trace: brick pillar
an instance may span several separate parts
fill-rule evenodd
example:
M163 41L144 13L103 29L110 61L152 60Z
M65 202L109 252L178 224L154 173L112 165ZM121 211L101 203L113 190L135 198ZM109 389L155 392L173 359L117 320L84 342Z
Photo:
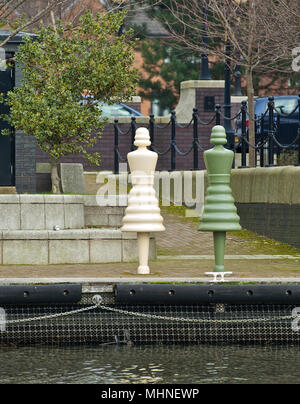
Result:
M180 99L176 111L177 121L181 123L189 123L192 117L193 108L197 107L199 117L202 121L206 122L210 121L215 112L215 105L219 104L224 105L224 92L225 82L222 80L196 80L194 81L186 81L181 83ZM215 124L215 119L208 125L199 124L198 129L198 136L200 145L205 149L211 148L209 141L212 128ZM199 151L199 167L203 169L205 168L203 156L203 152Z
M26 135L20 131L17 130L15 136L15 184L17 193L36 193L36 141L33 136ZM23 78L23 75L20 69L16 65L15 76L15 86L20 86Z
M35 137L26 135L18 130L15 136L15 181L16 189L17 193L36 193L36 142Z

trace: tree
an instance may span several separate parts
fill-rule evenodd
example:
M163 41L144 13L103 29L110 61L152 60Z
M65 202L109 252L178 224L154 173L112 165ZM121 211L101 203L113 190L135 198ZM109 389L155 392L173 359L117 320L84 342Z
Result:
M134 94L137 80L137 71L132 66L134 57L133 50L134 42L127 37L131 32L117 36L118 29L123 22L125 13L98 14L94 17L88 12L80 18L80 22L76 29L70 24L65 28L61 23L41 29L38 41L25 37L25 43L19 47L16 57L17 62L21 65L24 76L21 86L8 93L6 101L10 108L10 115L5 118L13 127L35 137L40 148L49 154L51 166L52 192L59 193L59 180L57 172L57 159L70 154L80 154L94 164L100 164L100 155L88 151L100 137L106 121L101 118L101 107L98 101L113 103L128 99Z
M169 0L165 3L176 22L176 30L171 23L169 27L174 39L188 48L200 53L207 51L216 56L220 60L228 60L232 66L241 65L245 72L249 110L250 115L254 116L254 85L253 80L254 74L270 74L276 72L280 74L292 73L292 50L300 44L299 24L300 20L300 5L298 1L286 0L267 1L263 0ZM254 122L249 120L249 141L254 144ZM251 148L249 154L250 166L255 166L255 151ZM206 28L209 40L208 50L201 40L205 34L204 29ZM203 25L201 21L205 5L208 15L207 24Z
M139 85L141 88L139 95L148 100L156 102L159 108L159 114L166 110L174 109L179 99L181 82L187 80L198 80L201 68L201 59L199 54L193 50L183 46L172 38L168 27L171 23L173 31L176 29L176 20L169 11L168 7L154 0L148 0L148 7L143 8L143 12L149 17L149 21L154 21L154 26L156 26L156 32L145 23L141 26L134 24L135 20L135 14L133 13L127 22L134 28L136 36L141 39L139 49L142 57L143 63L141 71ZM211 63L211 74L214 79L220 79L220 65L222 65L221 72L221 76L224 69L223 62L219 63Z
M51 10L57 9L62 10L66 5L70 3L70 0L41 0L38 2L35 0L0 0L0 27L6 27L11 29L11 33L0 45L2 47L12 38L21 31L27 30L28 28L33 26L50 14Z

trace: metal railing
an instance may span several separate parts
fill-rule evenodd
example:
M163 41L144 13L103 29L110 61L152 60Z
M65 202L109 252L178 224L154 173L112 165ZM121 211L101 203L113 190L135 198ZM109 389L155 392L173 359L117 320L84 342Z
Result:
M235 132L236 143L229 139L226 147L232 149L235 153L240 150L241 154L241 168L247 167L247 154L250 148L255 148L256 162L259 155L259 165L262 167L266 166L270 167L274 166L274 158L275 154L280 155L281 151L286 149L298 151L298 164L300 164L300 93L297 105L291 113L285 114L278 110L275 106L274 97L269 97L266 111L260 117L254 116L254 117L249 114L246 101L242 101L240 109L236 115L231 118L224 116L221 105L216 105L215 110L208 121L204 121L200 118L197 108L193 108L192 118L188 124L179 124L176 117L176 112L172 110L169 122L163 125L157 124L153 115L149 116L148 126L151 143L150 149L156 152L160 156L164 156L170 153L170 171L176 171L176 160L177 156L187 156L192 154L191 165L191 170L199 170L199 151L204 152L205 150L200 141L201 126L220 125L221 119L240 122L241 126L241 130ZM114 120L114 173L119 174L119 162L127 162L126 156L122 156L119 149L119 136L130 136L130 151L135 150L134 141L137 126L136 117L131 117L131 122L127 130L123 131L119 126L118 118ZM288 118L292 116L298 109L298 131L293 141L289 144L283 144L279 141L280 133L280 126L281 118ZM177 128L184 129L191 129L190 147L184 151L180 149L177 143ZM165 130L163 136L170 132L170 138L166 150L159 150L155 143L157 130ZM253 121L255 125L255 143L250 143L248 135L247 119Z

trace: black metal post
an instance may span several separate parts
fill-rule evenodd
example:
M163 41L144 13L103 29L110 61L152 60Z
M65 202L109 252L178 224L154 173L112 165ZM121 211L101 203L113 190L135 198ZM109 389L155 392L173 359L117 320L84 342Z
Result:
M174 109L171 113L171 171L174 171L176 168L176 152L175 148L176 140L176 112Z
M208 60L208 52L206 51L201 53L201 69L200 80L211 80L211 78ZM208 47L208 43L209 39L207 35L207 7L206 2L204 2L202 10L203 10L203 33L202 40L204 48L207 49Z
M269 123L268 132L268 143L269 141L268 148L268 166L270 167L274 166L274 143L273 139L274 131L274 97L269 97L268 100L269 116L269 120L268 125Z
M221 118L220 114L221 106L222 105L218 104L215 106L216 118L216 125L221 125Z
M280 123L281 117L280 119L280 114L277 114L276 129L277 140L281 139L280 138ZM275 147L276 147L277 163L278 161L278 160L280 156L281 149L278 145L277 143Z
M151 146L154 142L154 115L152 114L150 114L149 125L149 133L151 144Z
M231 118L231 79L230 60L231 46L228 40L226 44L226 49L225 70L225 80L224 103L224 127L226 131L227 141L227 146L230 150L234 150L234 131L232 127Z
M131 118L131 151L134 151L135 149L134 143L136 130L136 118L137 117L133 116Z
M264 142L265 138L264 131L264 118L263 116L260 120L260 136L262 144L261 148L260 149L260 167L264 167L264 155L265 147Z
M197 108L193 108L193 169L195 170L199 170L198 153L198 110Z
M298 95L298 165L300 165L300 92Z
M247 166L247 158L246 160L247 154L247 147L245 139L246 135L246 121L247 107L247 103L246 101L242 101L241 113L242 117L241 129L242 133L241 155L241 166L238 168L246 168Z
M114 174L119 174L119 164L118 151L117 153L118 147L118 126L117 128L118 123L118 119L115 119L114 122Z

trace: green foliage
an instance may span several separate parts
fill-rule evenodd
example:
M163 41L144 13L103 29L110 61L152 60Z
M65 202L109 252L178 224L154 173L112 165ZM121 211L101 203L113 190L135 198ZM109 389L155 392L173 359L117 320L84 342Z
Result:
M142 42L141 50L144 62L142 68L147 73L146 78L142 74L139 82L142 89L138 94L144 98L152 100L159 100L159 105L162 110L174 108L177 102L181 82L188 79L197 79L199 75L199 62L189 50L185 52L175 48L173 44L169 42L156 39L149 39Z
M144 98L148 99L152 101L159 100L159 106L162 110L167 109L171 110L177 105L180 92L180 83L187 80L198 80L201 72L201 60L200 55L196 55L192 50L178 47L179 46L170 40L154 39L143 40L141 47L141 51L144 63L142 67L146 75L142 74L139 83L142 90L139 91L139 95ZM224 63L217 63L211 66L211 75L213 79L222 79L224 74Z
M85 157L93 164L99 164L100 156L96 153L90 153L89 149L96 143L105 125L105 121L101 117L101 111L95 100L111 103L129 99L134 94L138 76L136 70L132 68L134 57L133 48L135 43L127 38L132 32L117 36L118 29L123 22L125 13L98 14L94 16L89 11L81 17L79 25L73 27L70 23L66 28L59 22L56 27L43 27L39 32L39 40L34 40L28 37L18 51L16 55L17 63L21 66L24 76L21 87L16 87L7 95L6 102L10 108L10 116L6 116L6 120L14 127L29 135L34 135L41 149L49 154L52 160L70 154L80 154ZM83 93L88 95L86 102L81 102Z

